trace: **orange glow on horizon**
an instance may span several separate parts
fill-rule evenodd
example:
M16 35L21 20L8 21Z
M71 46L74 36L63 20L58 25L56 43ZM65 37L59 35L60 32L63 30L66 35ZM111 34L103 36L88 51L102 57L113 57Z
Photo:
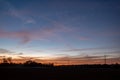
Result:
M37 62L37 63L44 63L44 64L47 64L47 63L53 63L54 65L82 65L82 64L104 64L104 60L103 59L91 59L91 60L57 60L57 59L33 59L33 61ZM12 59L12 61L13 63L23 63L30 59ZM120 64L120 62L117 60L116 59L107 59L107 64L116 64L116 63L119 63ZM2 58L0 59L0 63L4 62L2 61ZM31 59L32 60L32 59Z

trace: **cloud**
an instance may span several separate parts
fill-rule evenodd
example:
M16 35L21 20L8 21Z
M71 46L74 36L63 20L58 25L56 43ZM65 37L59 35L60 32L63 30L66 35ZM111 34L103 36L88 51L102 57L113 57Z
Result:
M30 40L30 38L26 36L23 36L22 39L21 43L24 44L29 42Z
M0 38L18 38L22 39L22 43L25 43L29 41L30 35L31 33L27 31L21 31L15 32L11 32L4 30L1 29L0 32Z
M21 59L24 59L29 60L30 59L34 60L37 59L41 59L43 57L36 57L24 56L17 56Z
M87 56L89 55L85 56L77 55L75 56L64 56L58 57L54 59L53 60L54 63L59 64L64 64L62 65L66 64L64 65L69 64L73 64L71 65L78 64L104 64L105 62L104 63L105 56L103 55L98 56L100 55L95 55ZM119 63L118 59L119 61L119 58L117 56L107 55L106 58L108 64L112 64L118 62ZM51 61L52 61L52 60L51 59Z
M34 31L27 30L15 31L10 32L12 31L10 31L0 29L0 38L7 38L20 39L21 41L21 43L26 43L32 40L40 40L44 39L42 40L49 38L53 36L56 36L57 34L60 30L58 28L58 30L55 28L47 28L45 29L46 28L42 29L43 30L39 29Z
M69 27L67 27L64 25L56 21L52 20L48 18L46 19L49 21L51 21L49 22L53 24L49 26L42 26L42 29L41 27L36 29L34 27L34 30L28 30L30 29L26 30L12 31L13 32L4 29L0 29L0 38L9 38L20 39L23 44L27 43L32 40L44 40L52 37L58 37L59 39L61 40L63 39L60 39L60 36L59 37L57 36L59 35L62 33L60 32L65 33L66 33L74 31L75 30L73 30ZM36 22L32 19L28 19L27 22L28 23L34 23Z
M28 23L35 24L36 22L36 21L32 19L28 19L27 18L26 23L30 24Z
M73 64L71 65L78 64L76 65L81 64L104 64L105 63L104 60L105 59L103 54L103 56L96 56L92 55L94 56L82 56L84 57L78 56L65 56L54 58L49 59L45 59L41 57L29 57L25 56L27 57L23 56L19 56L19 58L23 60L27 60L31 59L39 62L48 63L50 62L55 64L56 65L64 65ZM112 64L117 62L120 63L119 61L119 57L106 57L107 61L107 64Z
M50 38L55 39L51 37L58 37L56 38L60 40L58 41L62 40L62 38L61 40L62 36L58 36L62 33L60 32L64 33L73 31L70 27L66 27L65 25L60 23L45 16L43 16L42 19L45 20L51 24L47 26L41 26L45 28L41 29L40 28L36 30L25 30L15 31L11 32L7 30L9 29L6 30L0 29L0 38L8 38L19 39L22 44L28 43L29 42L33 40L50 40L47 38ZM5 10L8 15L19 19L22 21L24 26L26 25L24 24L36 24L36 20L34 19L32 18L34 17L29 16L28 13L26 15L23 10L18 9L12 4L8 1L3 1L4 5L5 6L1 6L7 8L7 10ZM32 16L34 16L33 13ZM37 15L39 16L41 15ZM39 18L41 17L37 17Z
M113 49L117 49L117 47L97 47L99 48L95 47L97 48L77 48L65 50L61 50L66 52L77 51L85 51L98 50L105 50L109 49L107 50Z
M4 10L6 11L2 12L8 15L19 19L25 23L23 24L35 24L36 22L33 18L29 16L24 13L25 11L22 10L24 9L20 10L19 8L19 10L12 4L8 1L4 0L5 1L1 1L3 9L6 9Z
M8 1L4 0L5 1L1 1L2 5L3 8L6 9L6 12L3 13L5 13L12 16L22 19L24 19L24 17L21 17L23 16L19 13L21 12L18 12L14 6Z
M2 49L1 47L0 52L0 54L4 54L8 53L8 54L12 53L12 52L6 49Z
M4 54L13 55L23 55L25 53L17 53L10 50L5 49L1 48L0 49L0 54Z
M75 57L71 56L72 57L68 56L70 57L64 56L66 57L62 57L56 58L56 60L63 61L68 61L69 60L74 61L85 60L98 59L105 58L102 56L84 56L86 57L74 56Z
M25 53L19 53L16 55L23 55Z
M94 30L90 31L90 30L83 31L85 32L92 36L95 36L98 37L96 36L101 37L109 37L116 36L120 36L120 34L119 27L112 26L112 29L108 27L107 29L103 29L102 31L98 30L100 31Z

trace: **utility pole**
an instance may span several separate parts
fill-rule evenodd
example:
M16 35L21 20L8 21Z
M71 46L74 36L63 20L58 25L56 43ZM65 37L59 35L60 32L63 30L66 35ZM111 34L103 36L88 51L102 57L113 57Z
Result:
M104 55L104 63L106 66L106 59L107 61L106 57L108 56Z
M70 65L70 61L68 57L68 65Z

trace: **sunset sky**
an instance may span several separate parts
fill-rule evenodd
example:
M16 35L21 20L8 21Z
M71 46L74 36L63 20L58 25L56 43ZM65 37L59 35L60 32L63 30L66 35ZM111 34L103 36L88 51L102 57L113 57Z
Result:
M98 56L102 56L107 55L111 57L120 57L120 0L0 0L0 56L28 56L32 57L49 58L53 58L60 57L60 59L67 58L76 58L76 59L80 57L91 56L91 58L101 58Z

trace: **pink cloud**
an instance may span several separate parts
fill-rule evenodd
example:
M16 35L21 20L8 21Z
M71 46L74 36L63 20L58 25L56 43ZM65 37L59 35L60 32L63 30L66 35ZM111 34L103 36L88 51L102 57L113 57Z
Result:
M31 33L26 31L12 32L11 32L4 30L0 30L0 38L18 38L22 39L22 43L25 43L29 41L30 35Z
M56 27L50 27L52 28L45 27L41 29L41 28L36 30L32 30L31 32L31 30L27 30L13 31L9 31L2 29L0 29L0 38L7 38L20 39L21 40L21 44L22 42L23 44L28 42L32 40L43 40L48 39L52 37L57 37L59 34L59 32L64 32L64 28L62 27L58 27L54 26Z

